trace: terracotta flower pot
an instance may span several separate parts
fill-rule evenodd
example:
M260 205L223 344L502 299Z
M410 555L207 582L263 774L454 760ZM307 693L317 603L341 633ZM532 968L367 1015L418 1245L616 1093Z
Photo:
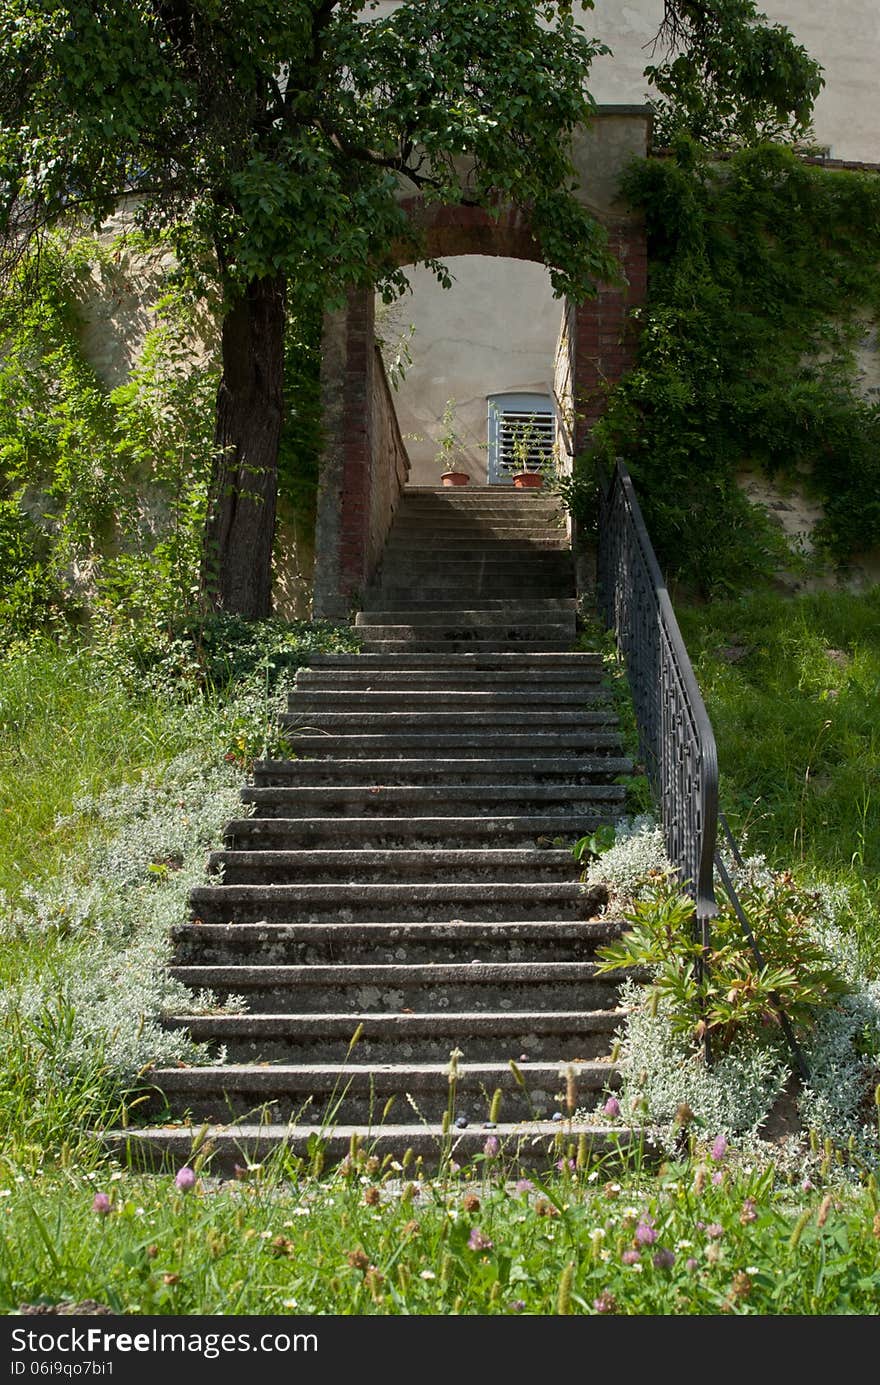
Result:
M539 472L524 472L513 475L513 484L515 488L523 489L530 488L540 488L543 484L543 475Z
M444 487L449 486L458 486L468 484L470 478L468 473L456 471L448 471L441 474L441 480Z

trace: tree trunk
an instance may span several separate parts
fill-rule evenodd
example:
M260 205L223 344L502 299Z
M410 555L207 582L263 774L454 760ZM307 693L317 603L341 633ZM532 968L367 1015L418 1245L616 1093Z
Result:
M276 516L278 451L283 413L285 281L280 277L251 280L244 294L227 313L222 326L222 375L217 397L215 438L216 452L205 529L201 581L204 596L213 608L257 620L271 614L271 568Z

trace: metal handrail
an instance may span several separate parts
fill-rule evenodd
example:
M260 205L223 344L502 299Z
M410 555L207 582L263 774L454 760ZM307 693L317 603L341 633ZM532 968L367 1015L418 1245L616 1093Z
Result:
M684 889L694 898L697 923L705 956L710 950L710 920L719 913L714 886L715 869L759 967L765 964L748 919L717 846L719 818L718 760L714 734L628 471L619 459L610 477L599 477L598 604L607 626L614 631L618 649L624 657L638 729L640 751L660 812L667 853ZM809 1081L809 1070L791 1023L777 997L771 996L801 1079ZM743 866L742 856L722 813L720 820L736 865ZM707 1034L704 1039L707 1061L712 1057Z
M598 598L600 611L625 660L638 728L640 752L651 787L658 802L667 853L685 889L694 898L698 923L708 944L708 921L718 913L714 884L714 863L718 818L718 762L714 735L629 473L619 460L610 477L601 479L599 491Z

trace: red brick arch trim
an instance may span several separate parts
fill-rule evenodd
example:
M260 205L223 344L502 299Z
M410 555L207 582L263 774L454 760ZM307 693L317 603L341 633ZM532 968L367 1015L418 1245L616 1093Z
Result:
M419 258L441 258L467 254L507 257L544 263L544 258L540 244L533 232L528 214L517 206L503 207L496 216L483 208L464 204L427 204L417 195L401 202L418 238L418 244L400 242L393 252L399 265L410 263Z

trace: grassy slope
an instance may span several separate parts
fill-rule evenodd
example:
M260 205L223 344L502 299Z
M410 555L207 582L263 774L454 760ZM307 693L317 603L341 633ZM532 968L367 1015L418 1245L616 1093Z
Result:
M679 610L679 618L717 736L721 774L721 800L735 834L745 838L749 850L763 852L775 866L802 868L815 878L842 880L854 887L864 942L880 943L880 704L880 586L864 594L826 593L788 598L770 595Z

